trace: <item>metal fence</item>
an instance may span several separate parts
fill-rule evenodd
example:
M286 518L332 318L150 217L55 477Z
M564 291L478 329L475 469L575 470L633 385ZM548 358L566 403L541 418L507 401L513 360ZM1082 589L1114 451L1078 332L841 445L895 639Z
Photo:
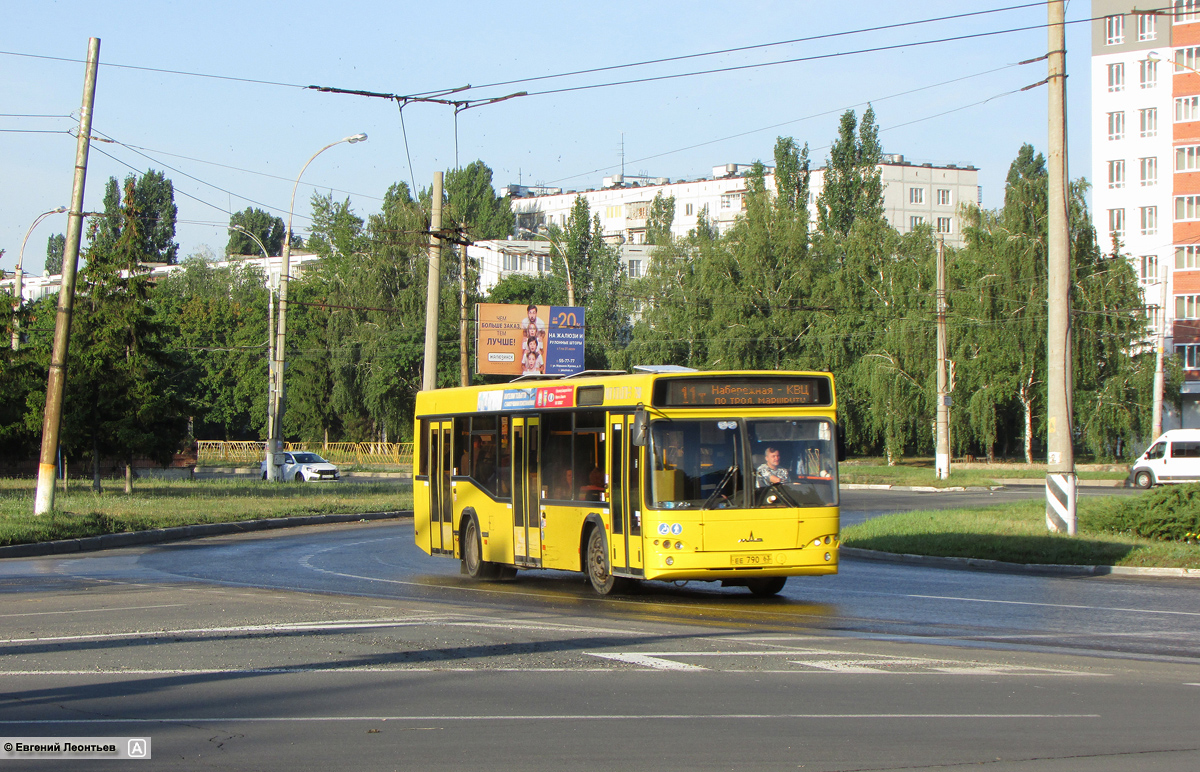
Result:
M370 464L411 465L413 454L413 443L395 443L365 442L361 443L341 442L329 443L312 442L308 443L285 443L285 451L307 451L316 453L333 463L343 465L366 465ZM260 464L264 457L265 449L264 442L197 440L197 455L199 464Z

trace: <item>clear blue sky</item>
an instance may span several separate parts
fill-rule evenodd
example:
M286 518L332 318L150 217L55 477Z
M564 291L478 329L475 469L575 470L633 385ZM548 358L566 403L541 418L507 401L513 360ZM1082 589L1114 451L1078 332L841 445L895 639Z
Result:
M26 230L40 213L69 203L76 140L64 132L78 126L88 37L102 39L93 129L126 145L93 144L84 207L99 209L105 180L152 168L163 171L175 184L181 258L206 248L223 253L229 213L255 205L285 217L293 180L313 151L344 136L366 131L369 142L331 148L308 168L298 194L294 228L303 233L313 190L349 197L362 217L375 212L388 185L399 180L427 188L434 172L482 158L493 170L496 185L521 181L584 189L620 168L623 135L626 172L682 179L706 176L716 164L770 160L775 137L786 134L810 145L816 166L823 163L842 111L874 102L884 150L920 162L972 164L979 168L985 207L1000 206L1007 169L1023 141L1046 150L1046 89L1009 93L1046 77L1046 62L1010 67L1047 51L1045 29L634 84L525 97L465 111L457 119L448 107L414 103L403 110L407 149L396 102L305 90L316 85L405 95L695 54L1018 5L1021 0L894 2L794 2L782 0L550 3L444 2L270 3L42 0L8 5L0 34L0 224L0 267L12 270ZM467 98L483 98L801 58L1044 24L1047 8L1039 6L941 22L464 92ZM1089 176L1088 24L1068 24L1070 176ZM41 274L48 235L66 230L66 215L53 215L38 226L25 250L26 271ZM1077 0L1067 6L1067 21L1087 19L1091 4ZM266 81L283 85L173 74L112 65Z

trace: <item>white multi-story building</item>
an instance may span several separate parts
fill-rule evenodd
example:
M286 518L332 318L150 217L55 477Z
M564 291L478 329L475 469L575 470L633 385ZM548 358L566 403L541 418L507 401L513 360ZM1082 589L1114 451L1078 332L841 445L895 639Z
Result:
M654 196L675 197L675 209L672 232L680 238L696 227L701 210L707 210L707 220L721 232L728 230L743 211L750 164L728 164L714 167L710 178L672 183L664 178L613 176L604 179L602 188L577 192L509 186L504 192L511 196L518 229L533 232L541 225L565 225L577 196L585 197L592 213L599 215L603 234L617 244L645 244L646 222ZM903 234L925 223L944 236L949 246L962 246L960 204L981 202L977 170L974 166L913 164L900 155L886 155L880 166L884 192L885 218ZM810 214L816 219L815 201L822 188L825 169L816 169L810 177ZM768 166L766 180L769 190L774 188L773 171Z
M1100 247L1109 250L1116 236L1131 259L1143 285L1144 304L1151 307L1155 334L1164 323L1168 350L1178 354L1186 370L1183 416L1164 416L1164 426L1200 427L1200 70L1200 0L1177 0L1160 4L1173 10L1134 12L1124 0L1093 0L1091 83L1093 210ZM1157 312L1161 305L1165 281L1167 301L1161 317Z

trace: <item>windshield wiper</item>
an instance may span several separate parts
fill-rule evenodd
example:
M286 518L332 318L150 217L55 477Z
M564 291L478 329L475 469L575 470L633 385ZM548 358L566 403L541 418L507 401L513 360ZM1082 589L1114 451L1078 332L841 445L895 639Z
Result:
M739 467L735 464L728 468L721 480L700 509L703 510L707 509L722 492L727 484L733 476L738 471Z

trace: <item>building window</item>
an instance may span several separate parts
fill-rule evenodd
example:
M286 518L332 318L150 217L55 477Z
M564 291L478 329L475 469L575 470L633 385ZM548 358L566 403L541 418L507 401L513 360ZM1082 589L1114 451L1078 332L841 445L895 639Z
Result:
M1200 12L1200 0L1174 0L1173 4L1174 16L1174 23L1185 23L1195 21L1198 17L1198 12Z
M1193 71L1197 66L1198 55L1200 55L1200 47L1186 47L1175 50L1174 62L1175 64L1174 73L1184 73Z
M1175 122L1182 122L1200 120L1200 96L1190 96L1186 97L1178 97L1174 99L1175 109Z
M1124 91L1125 86L1124 63L1115 63L1107 65L1108 83L1108 92L1114 92Z
M1181 366L1185 369L1200 369L1200 344L1184 344L1175 346L1176 352L1181 361Z
M689 203L685 205L685 216L692 216L694 213L694 204Z
M1106 45L1116 45L1124 42L1124 19L1123 15L1114 15L1105 17Z
M1122 208L1108 210L1109 220L1109 229L1111 233L1120 236L1124 234L1125 227L1124 218L1125 210Z
M1108 140L1119 140L1124 138L1125 131L1124 112L1112 112L1107 114L1108 122Z
M1155 235L1157 232L1157 206L1140 207L1140 231L1141 235Z
M1186 246L1177 246L1175 252L1175 268L1184 270L1200 268L1200 245L1188 245Z
M1157 136L1157 108L1148 108L1139 110L1139 125L1141 137L1153 137Z
M937 217L937 232L943 234L951 233L951 217Z
M924 204L924 188L916 187L912 187L910 190L910 198L909 200L910 204Z
M630 259L628 262L628 275L632 278L638 278L642 275L641 266L642 260Z
M729 193L721 195L720 206L722 210L731 209L741 210L743 208L742 193Z
M1158 279L1158 255L1146 255L1140 257L1139 276L1140 283L1144 285L1156 283Z
M508 271L515 271L519 269L519 256L514 254L504 253L503 256L503 270Z
M1185 221L1200 220L1200 196L1195 195L1189 196L1177 196L1175 199L1175 221Z
M1140 185L1146 187L1156 185L1158 180L1157 161L1157 157L1144 157L1139 159L1140 173Z
M941 206L947 206L951 204L951 191L948 189L937 189L937 204Z
M1140 14L1138 17L1138 35L1139 41L1146 41L1157 39L1156 26L1156 16L1153 14Z
M1200 146L1180 146L1175 148L1175 172L1194 171L1200 169Z
M1157 87L1158 60L1139 60L1139 80L1140 88L1145 89Z
M920 216L910 216L910 223L909 227L910 231L914 230L924 224L924 217Z
M1175 296L1175 319L1196 319L1200 310L1200 296L1196 295Z
M1110 189L1115 188L1125 188L1125 160L1108 161L1108 186Z

